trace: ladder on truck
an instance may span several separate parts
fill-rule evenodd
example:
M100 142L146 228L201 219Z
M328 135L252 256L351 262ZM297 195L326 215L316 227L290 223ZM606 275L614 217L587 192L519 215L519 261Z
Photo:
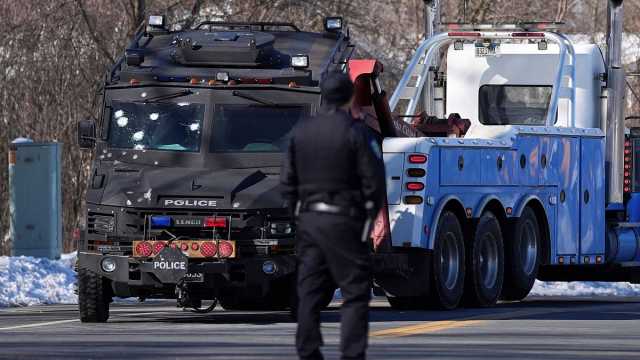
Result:
M574 47L571 41L563 34L548 30L555 30L557 23L524 23L516 25L481 25L449 24L449 31L437 34L427 39L420 44L394 92L390 100L390 110L403 118L409 118L416 115L416 110L422 101L427 101L422 95L432 70L431 66L442 47L455 43L474 42L484 40L554 42L559 46L559 66L553 87L550 105L545 124L547 126L554 126L559 102L566 101L571 127L575 127L576 67L576 57ZM398 107L402 102L402 108Z

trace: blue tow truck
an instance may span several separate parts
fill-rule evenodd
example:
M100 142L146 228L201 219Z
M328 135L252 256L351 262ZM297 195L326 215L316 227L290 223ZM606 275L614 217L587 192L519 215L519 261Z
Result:
M621 59L623 0L610 0L608 5L609 27L605 56L597 45L574 45L567 36L556 31L557 24L535 23L508 25L452 24L447 31L431 36L420 45L389 102L394 114L413 124L420 134L415 137L389 137L382 143L387 174L390 241L375 253L377 291L386 295L394 309L433 307L451 309L460 305L491 306L499 300L521 300L528 295L536 279L544 281L609 281L639 283L640 279L640 212L637 163L640 139L634 130L624 129L625 77Z

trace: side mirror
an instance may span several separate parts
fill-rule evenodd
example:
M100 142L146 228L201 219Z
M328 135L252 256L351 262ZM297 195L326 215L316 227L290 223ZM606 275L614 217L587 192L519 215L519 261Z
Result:
M95 146L96 138L96 126L94 121L90 119L86 119L78 122L77 128L78 144L80 148L87 149L91 149Z

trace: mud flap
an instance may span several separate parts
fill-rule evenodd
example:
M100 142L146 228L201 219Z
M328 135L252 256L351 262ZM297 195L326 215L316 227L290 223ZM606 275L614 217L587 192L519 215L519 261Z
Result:
M378 253L374 255L374 276L375 284L383 289L385 294L396 296L423 296L427 294L430 284L432 253L419 249L412 249L404 252Z

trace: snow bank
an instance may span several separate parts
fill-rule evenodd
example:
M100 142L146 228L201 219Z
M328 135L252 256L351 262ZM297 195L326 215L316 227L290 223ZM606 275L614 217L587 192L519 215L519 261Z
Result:
M546 282L536 281L535 285L531 292L530 296L640 296L640 285L623 282L618 283L604 282Z
M72 304L77 303L77 297L74 291L76 275L73 268L77 254L64 254L60 260L51 260L43 258L23 257L0 257L0 307L19 306L26 306L42 304Z

